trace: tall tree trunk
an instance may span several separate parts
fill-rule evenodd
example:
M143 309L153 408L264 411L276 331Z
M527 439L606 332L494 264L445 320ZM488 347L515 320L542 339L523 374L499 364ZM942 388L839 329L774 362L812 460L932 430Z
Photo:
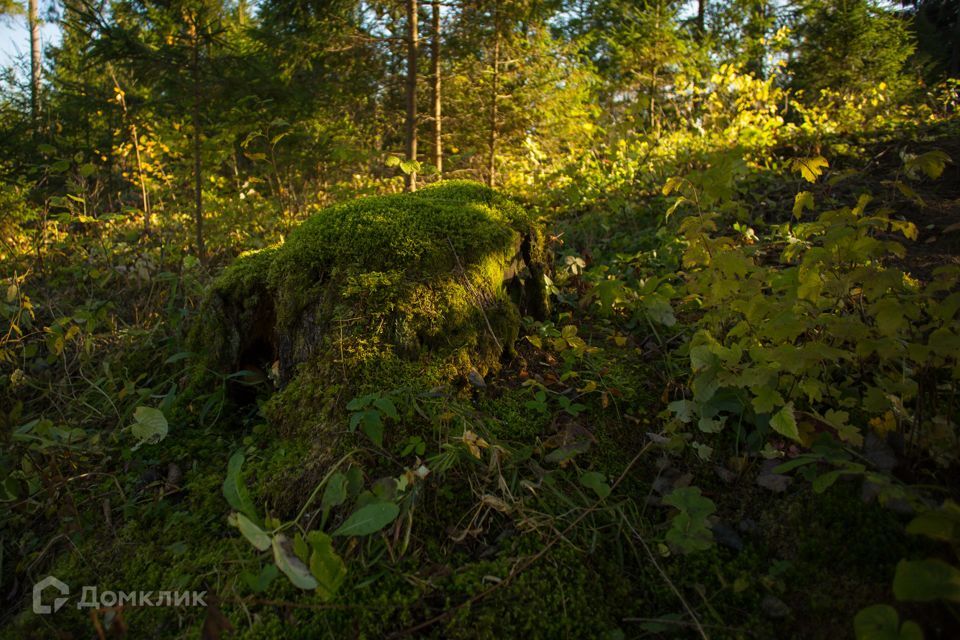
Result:
M492 69L492 87L490 101L490 126L488 144L488 170L487 183L489 187L494 187L496 183L496 155L498 108L498 100L500 76L499 72L500 58L499 2L495 2L493 11L494 25L494 38L491 65Z
M408 162L413 163L417 161L417 71L419 38L418 33L418 5L417 0L407 0L408 49L406 99L406 158ZM417 185L417 176L416 171L412 170L406 174L406 191L416 191Z
M195 196L195 238L197 253L201 264L206 263L206 255L203 230L202 164L201 153L201 119L200 114L201 94L201 86L199 74L199 50L200 46L198 25L195 21L192 26L193 32L193 43L191 61L192 72L193 92L192 114Z
M696 22L696 36L698 41L702 41L706 32L705 25L705 21L707 5L708 0L698 0Z
M31 58L31 116L35 124L38 119L41 83L41 69L42 65L40 35L40 28L38 0L28 0L28 17L30 36Z
M433 83L432 100L433 141L434 161L438 176L442 180L443 167L442 124L441 81L440 51L441 45L441 25L440 0L433 0L432 7L432 39L431 43L432 63L432 79Z

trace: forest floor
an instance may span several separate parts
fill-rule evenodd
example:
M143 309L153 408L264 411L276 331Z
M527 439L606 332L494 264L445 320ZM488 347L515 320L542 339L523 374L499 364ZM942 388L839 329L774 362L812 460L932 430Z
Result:
M269 394L265 387L256 403L220 410L216 394L193 398L195 423L172 424L164 441L134 451L97 445L65 456L61 464L78 472L76 482L50 494L57 506L31 511L20 501L8 519L17 526L18 571L4 576L1 637L262 638L661 638L853 638L853 617L866 606L892 602L891 581L900 558L943 553L936 544L905 533L913 511L901 503L879 504L868 480L852 475L820 493L802 479L772 471L781 462L750 453L733 437L718 438L708 459L690 447L673 450L661 432L668 404L684 386L690 362L675 353L689 319L679 312L677 327L658 330L634 313L612 313L598 305L586 272L605 265L625 273L663 249L665 197L647 193L618 208L599 204L550 219L559 273L553 316L544 322L525 321L515 356L482 386L464 384L446 397L395 394L408 439L393 443L389 456L358 443L368 457L382 457L365 474L407 468L421 443L447 452L468 426L484 438L476 460L462 451L446 472L424 488L410 526L339 547L350 571L334 600L298 589L274 570L267 551L258 555L227 521L230 508L222 494L229 458L239 448L247 454L247 483L255 503L271 505L276 518L290 519L325 472L313 464L325 443L272 432L259 411ZM873 141L831 157L832 171L859 170L847 180L810 187L818 201L851 201L866 189L917 226L920 235L897 264L919 280L929 279L935 267L960 263L960 137L934 132L909 146L913 154L939 149L954 159L940 179L908 193L895 187L903 163L897 141ZM153 325L132 320L103 348L111 355L95 365L97 389L81 388L84 368L69 368L69 390L32 401L35 406L65 398L137 396L162 401L184 376L180 345L189 316L149 303ZM100 590L207 590L206 608L128 607L83 610L70 606L53 616L34 615L22 607L33 579L52 574L70 585L97 585ZM696 487L717 507L708 520L714 544L694 553L680 553L665 541L674 511L663 499L683 487ZM931 473L929 460L907 457L887 440L868 436L864 458L906 480L942 484L956 497L958 465ZM796 188L761 177L751 205L754 219L776 218L793 207ZM35 307L72 313L97 285L85 275L86 291L66 291L77 279L53 280L35 294ZM956 637L959 621L946 609L900 604L901 616L922 621L930 639ZM131 286L144 301L174 286L157 272ZM163 299L172 310L188 296L181 289ZM390 392L404 381L386 379L381 388Z

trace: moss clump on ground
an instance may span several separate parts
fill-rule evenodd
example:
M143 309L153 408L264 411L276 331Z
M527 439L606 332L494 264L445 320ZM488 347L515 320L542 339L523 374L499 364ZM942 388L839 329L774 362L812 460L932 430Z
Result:
M547 311L543 277L548 261L543 235L526 211L513 201L475 182L443 182L415 193L357 200L328 208L304 222L281 246L243 255L213 283L191 338L194 349L203 354L205 367L227 373L252 366L274 372L284 384L294 377L298 365L322 357L337 356L355 371L391 355L412 362L429 353L432 362L447 361L459 371L473 367L483 373L496 369L503 352L510 350L518 332L521 312L540 316Z

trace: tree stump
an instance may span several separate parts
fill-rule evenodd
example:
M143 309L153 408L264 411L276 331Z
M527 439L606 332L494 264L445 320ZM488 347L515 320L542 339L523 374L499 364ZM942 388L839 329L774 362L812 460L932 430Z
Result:
M193 350L201 354L203 369L227 373L254 367L270 374L277 386L286 386L304 364L324 360L336 361L347 375L378 358L445 361L462 373L472 368L484 374L498 367L505 354L511 354L523 314L543 319L549 310L545 279L550 259L541 228L518 203L478 183L450 180L413 193L361 199L330 207L310 218L291 233L284 244L240 256L210 287L190 339Z

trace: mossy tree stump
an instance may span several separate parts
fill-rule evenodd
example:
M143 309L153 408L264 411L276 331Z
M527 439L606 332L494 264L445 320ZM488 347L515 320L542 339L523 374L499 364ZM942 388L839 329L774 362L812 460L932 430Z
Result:
M541 229L516 202L476 182L444 182L414 193L362 199L330 207L305 221L279 246L243 255L214 282L202 306L201 317L191 336L193 349L202 355L204 369L227 373L251 367L273 372L277 385L285 386L305 363L334 362L350 376L383 358L440 363L461 374L473 367L484 374L497 368L504 355L512 351L523 314L543 319L548 303L544 277L549 261Z

